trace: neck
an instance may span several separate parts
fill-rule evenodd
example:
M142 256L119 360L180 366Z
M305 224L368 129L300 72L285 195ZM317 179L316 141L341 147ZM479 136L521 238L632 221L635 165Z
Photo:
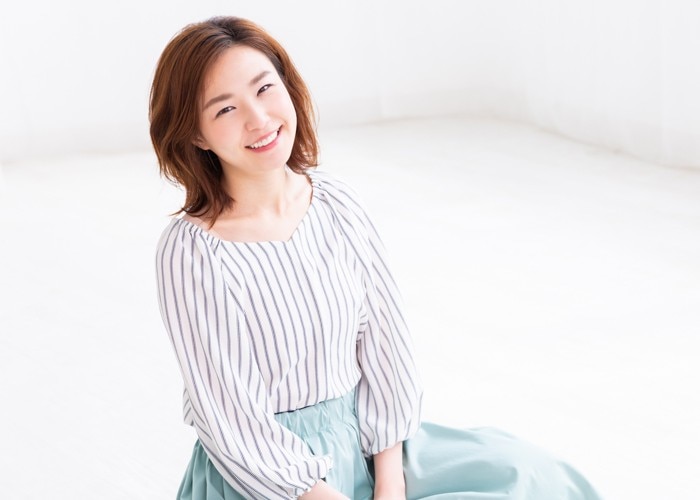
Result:
M237 174L233 176L225 176L224 185L227 193L234 199L233 213L240 216L247 216L266 213L283 214L290 200L290 171L285 167L276 170L253 175Z

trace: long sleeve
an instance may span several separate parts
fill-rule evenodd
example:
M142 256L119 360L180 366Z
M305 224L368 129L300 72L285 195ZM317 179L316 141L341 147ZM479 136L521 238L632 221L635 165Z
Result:
M417 431L420 425L422 390L414 358L412 343L402 309L401 298L392 275L386 263L384 247L371 221L366 219L368 234L368 248L370 258L366 286L366 303L367 319L358 339L357 352L362 374L357 391L357 403L363 449L368 457L409 438Z
M357 195L344 184L317 171L316 176L326 180L326 190L337 210L340 226L344 228L346 239L353 247L363 273L365 290L364 311L357 342L357 358L361 371L361 377L357 386L356 403L363 451L368 457L411 437L419 429L422 398L422 387L415 362L412 342L402 310L401 298L393 277L387 265L384 246L374 226L359 202Z
M199 438L211 461L226 480L249 498L296 498L326 476L331 466L331 456L315 457L304 442L276 421L262 377L256 363L246 331L246 317L225 279L221 263L214 252L219 241L181 221L173 221L164 232L159 243L156 260L159 299L162 317L174 348L191 405L192 419Z

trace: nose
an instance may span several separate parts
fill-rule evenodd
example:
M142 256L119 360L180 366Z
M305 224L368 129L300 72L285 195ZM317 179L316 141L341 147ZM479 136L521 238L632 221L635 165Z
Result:
M269 121L269 117L267 111L262 103L256 102L251 102L248 106L246 118L246 126L249 131L253 131L259 129L264 129Z

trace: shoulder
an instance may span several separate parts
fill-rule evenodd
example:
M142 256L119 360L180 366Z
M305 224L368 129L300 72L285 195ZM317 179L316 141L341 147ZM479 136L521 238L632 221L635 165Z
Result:
M359 197L356 191L343 180L328 172L320 170L309 170L308 173L314 187L322 192L340 200L351 200L355 202L359 202Z
M201 252L207 248L212 249L215 245L217 240L192 221L184 217L180 218L175 217L171 219L162 232L158 241L156 249L157 257L160 261L168 254L178 251L191 254Z
M313 170L309 170L308 173L313 185L314 189L316 195L323 198L336 211L347 217L354 219L366 219L366 213L361 198L355 190L344 181L333 175L325 171Z
M186 238L191 237L191 233L188 229L188 223L181 218L172 218L163 230L158 240L157 249L160 250Z

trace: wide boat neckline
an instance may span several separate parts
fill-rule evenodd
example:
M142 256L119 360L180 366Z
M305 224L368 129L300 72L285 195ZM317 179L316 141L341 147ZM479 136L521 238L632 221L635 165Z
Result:
M187 219L180 217L176 219L176 223L185 223L193 226L200 231L224 243L238 245L249 245L278 244L285 245L293 242L306 225L316 204L314 201L317 197L317 192L318 184L313 172L308 170L304 172L309 180L312 190L308 207L303 216L289 237L285 240L268 240L242 241L226 239L214 230L204 228L204 223L199 217L191 216Z

